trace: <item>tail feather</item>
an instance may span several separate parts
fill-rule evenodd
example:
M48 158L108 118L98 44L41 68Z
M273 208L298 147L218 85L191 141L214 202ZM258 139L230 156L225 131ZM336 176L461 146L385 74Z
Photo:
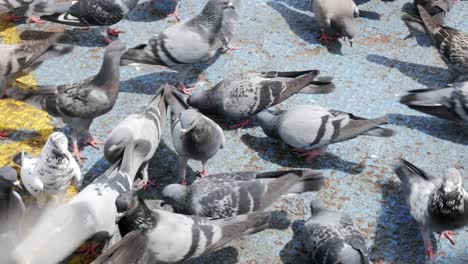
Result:
M441 26L440 24L436 22L426 10L425 8L420 5L417 5L418 10L420 14L422 20L427 33L433 38L433 37L437 31Z
M399 160L399 164L396 166L394 170L395 172L402 182L406 184L409 183L409 178L417 176L425 180L430 180L430 176L420 169L411 163L401 158Z
M185 100L176 89L175 87L171 86L168 85L165 89L164 94L164 99L166 103L171 109L171 113L174 115L178 117L181 113L190 107Z
M167 66L160 58L146 52L147 44L142 44L140 45L135 47L127 50L125 54L121 57L120 65L123 66L134 64L143 64L158 65Z
M318 76L318 77L314 79L311 83L299 91L300 94L326 94L330 93L334 91L336 87L334 83L332 82L333 78L334 77L328 76Z
M34 1L32 7L33 14L34 13L46 15L51 15L55 13L60 14L67 12L73 4L73 1L61 1L58 4L56 0L44 0L42 1Z
M320 173L319 173L312 171L306 171L300 178L298 182L288 189L288 193L301 193L305 192L318 191L324 186L325 182L325 177Z

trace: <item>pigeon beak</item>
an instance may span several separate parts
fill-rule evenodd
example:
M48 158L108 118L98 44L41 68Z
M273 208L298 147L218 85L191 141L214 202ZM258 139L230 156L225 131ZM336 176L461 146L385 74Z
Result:
M353 47L353 39L348 39L351 47Z
M180 137L181 139L184 135L185 137L185 135L188 131L188 129L181 128L180 131Z
M23 186L22 188L20 181L19 182L18 180L14 182L13 185L18 188L22 190L23 190Z

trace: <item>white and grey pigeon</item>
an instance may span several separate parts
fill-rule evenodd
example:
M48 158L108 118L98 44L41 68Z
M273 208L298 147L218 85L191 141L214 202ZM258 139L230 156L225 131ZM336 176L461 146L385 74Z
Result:
M332 92L336 86L331 82L332 77L325 76L321 78L319 70L309 70L307 71L299 71L279 72L275 71L244 74L228 79L222 81L211 89L194 93L188 98L187 103L201 112L205 114L219 116L228 121L233 120L242 122L234 127L243 127L249 123L252 116L272 106L279 104L297 93L322 94L326 94Z
M93 264L108 263L120 264L147 263L176 263L197 257L220 248L232 240L267 229L283 229L289 225L289 220L285 219L286 213L281 211L267 212L256 212L240 216L216 220L210 220L206 218L176 214L161 210L150 210L142 199L134 192L127 192L120 195L116 200L116 204L120 219L118 223L120 232L123 239L103 253Z
M98 74L75 84L68 84L56 86L48 86L40 87L36 90L29 90L11 89L7 92L8 96L17 99L24 101L38 108L48 112L52 116L60 118L73 129L72 134L73 154L81 164L82 157L78 148L78 134L82 131L88 131L93 119L109 112L113 107L118 97L120 86L120 68L119 63L121 55L125 52L126 48L125 44L120 41L115 41L108 46L105 52L102 65ZM87 144L97 148L98 143L89 133Z
M408 91L409 94L405 95L400 99L400 103L404 104L411 108L437 117L457 122L461 124L468 121L468 81L463 82L456 82L449 86L438 88L421 89Z
M21 154L21 170L20 172L22 181L26 189L37 201L39 206L42 207L47 203L48 196L54 195L60 202L64 196L68 186L73 185L78 188L82 185L83 178L78 164L68 149L68 139L62 132L54 132L49 137L41 152L40 156L36 158L28 157L23 151Z
M468 75L468 33L464 32L458 30L441 24L431 17L430 15L421 5L417 6L427 34L431 40L432 44L438 51L442 59L447 65L449 70L452 75L450 81L457 81L459 77L462 77Z
M161 86L149 103L144 112L130 115L117 125L111 132L106 141L104 148L104 156L109 162L114 163L121 159L125 160L122 164L131 164L131 168L124 172L133 177L141 167L142 180L137 187L144 187L146 190L146 186L149 181L148 176L148 165L151 158L153 157L160 142L162 131L166 122L166 115L167 107L164 98L164 90L166 86ZM120 171L125 170L127 166L123 166Z
M34 12L52 12L49 10L53 10L53 14L41 16L41 19L55 23L78 27L90 27L94 26L101 27L100 33L108 44L113 41L107 36L110 35L116 36L124 32L114 29L108 27L116 24L126 17L137 5L140 0L88 0L70 1L63 3L57 3L57 0L48 0L50 1L45 1L43 5L36 5Z
M320 264L333 264L337 263L356 264L366 264L370 263L368 257L368 252L364 238L350 216L344 213L327 209L321 201L312 201L310 205L311 211L311 218L307 220L303 229L303 243L313 263Z
M53 33L45 39L25 44L16 45L4 44L0 44L0 96L3 94L8 82L24 75L40 66L46 59L48 59L69 53L74 48L71 46L60 46L55 43L64 33Z
M207 61L215 57L219 51L229 44L226 41L231 22L224 22L226 10L235 8L233 4L230 0L209 0L200 14L191 19L175 25L167 29L149 40L147 44L142 44L127 51L122 58L121 65L142 64L162 65L178 71L177 81L182 92L189 94L190 89L185 88L184 83L186 76L193 67L194 64Z
M444 237L448 239L454 244L454 237L455 233L452 230L460 228L468 224L468 194L463 187L461 172L454 168L448 168L442 177L432 175L418 168L406 160L400 159L399 165L395 168L395 172L403 184L403 193L409 208L411 214L417 223L424 241L426 256L433 261L435 257L431 242L432 232L436 232L441 234L441 238Z
M312 9L315 19L318 21L321 28L321 35L320 40L326 43L335 39L335 36L340 37L347 38L351 46L357 32L356 25L356 18L359 17L359 9L353 0L311 0Z
M253 171L245 172L224 173L212 175L198 179L189 186L185 186L180 184L172 184L165 187L162 192L164 204L170 204L176 213L186 214L213 218L222 218L245 214L263 210L271 205L282 195L292 193L300 193L320 190L324 184L325 180L321 172L310 170L284 170L286 171L257 172Z
M309 105L303 105L291 110L285 111L277 115L264 111L256 115L256 119L260 124L265 134L270 137L276 139L281 140L302 154L299 156L306 156L306 161L310 162L317 156L326 151L327 145L352 139L361 135L365 135L379 137L388 137L392 136L396 133L391 129L378 127L380 125L387 124L387 120L386 116L374 119L367 119L355 116L349 113L333 110L329 110L319 106Z
M223 131L220 126L194 108L190 108L182 97L173 86L165 89L165 99L167 104L171 110L171 134L174 147L179 157L179 176L182 180L182 184L186 184L185 174L188 160L196 160L202 162L202 169L201 176L207 176L206 163L210 159L225 145L225 139Z

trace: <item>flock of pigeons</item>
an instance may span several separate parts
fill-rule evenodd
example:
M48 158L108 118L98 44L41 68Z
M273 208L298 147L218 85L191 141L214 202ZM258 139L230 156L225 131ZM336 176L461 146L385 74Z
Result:
M101 69L95 76L76 83L25 90L10 86L9 82L39 66L44 60L69 53L73 47L56 44L62 33L53 33L45 40L23 45L0 45L0 87L5 96L24 101L62 120L72 129L71 141L74 150L69 152L67 136L60 132L51 133L39 157L34 158L23 152L13 159L21 166L21 183L37 201L39 207L55 206L61 202L70 183L80 189L83 178L79 167L83 158L79 151L78 134L87 132L94 118L108 113L116 103L120 85L120 66L135 63L161 65L178 71L178 88L166 84L158 89L144 112L130 115L115 127L105 142L104 157L113 164L109 170L117 170L130 185L139 171L142 178L133 184L134 189L146 188L149 181L148 164L158 148L169 108L171 115L170 128L174 147L179 157L179 173L181 184L169 184L163 191L164 203L171 205L174 212L149 209L137 192L121 187L119 196L114 200L121 240L103 252L93 263L172 263L187 260L219 248L236 238L268 229L285 229L290 223L281 211L263 211L283 194L321 190L326 180L320 172L305 169L264 172L242 172L208 175L206 164L225 144L223 129L209 117L217 116L216 120L239 121L239 130L253 120L257 121L267 136L284 142L309 162L326 151L327 145L361 136L390 137L395 133L392 129L379 127L387 123L386 117L369 119L309 104L285 111L266 110L299 93L322 94L333 92L332 77L320 76L319 70L250 73L224 80L211 89L193 93L183 82L195 63L212 60L219 53L235 49L231 44L238 15L239 0L209 0L198 16L172 26L143 44L129 49L119 40L113 41L106 35L105 40L110 43L105 52ZM399 101L414 109L463 124L468 118L468 34L443 25L444 17L455 2L448 0L415 0L413 14L406 14L401 17L411 30L426 32L453 76L446 87L411 91ZM434 176L401 159L395 171L403 184L409 209L421 230L428 259L436 258L431 243L431 232L437 232L454 243L454 230L468 223L468 193L464 190L460 171L449 168L443 177ZM318 200L311 203L312 217L305 223L304 244L314 263L369 263L365 240L348 215L328 209ZM118 34L118 30L107 28L123 19L137 4L139 0L90 0L68 1L0 0L0 13L27 6L31 22L43 20L74 26L100 26L109 35ZM13 188L22 187L13 168L0 168L0 237L2 245L14 247L18 236L27 233L19 223L25 210L21 197ZM354 20L360 14L353 0L314 0L311 7L323 30L320 39L325 42L343 37L352 43L355 33ZM200 161L204 165L199 178L188 187L185 177L188 160ZM96 147L100 143L88 133L86 144ZM12 257L11 263L21 263Z

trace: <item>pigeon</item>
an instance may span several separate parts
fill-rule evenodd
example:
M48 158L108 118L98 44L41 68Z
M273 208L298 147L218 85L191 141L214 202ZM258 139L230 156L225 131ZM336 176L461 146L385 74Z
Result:
M15 11L19 9L27 8L26 14L28 17L27 22L34 23L38 23L43 22L38 18L32 15L31 11L34 4L38 2L41 0L0 0L0 14L8 12ZM12 21L16 21L24 19L24 17L15 15L16 14L9 14L7 18L8 20ZM43 0L41 1L45 1L47 0Z
M109 26L116 24L126 17L138 4L139 0L88 0L70 1L65 4L57 5L56 0L45 1L43 6L36 6L36 10L39 12L45 12L42 10L50 9L54 10L54 13L49 15L41 16L41 19L46 21L78 27L85 27L96 26L101 27L100 33L108 44L113 41L107 36L110 35L117 36L124 31L109 28Z
M176 263L197 257L220 248L232 240L267 229L284 229L283 222L289 226L289 220L285 220L285 211L263 212L256 212L240 216L216 220L210 220L201 217L181 215L161 210L150 210L143 199L137 196L136 192L124 192L117 198L116 203L119 221L118 220L119 229L123 239L106 251L92 263L94 264L109 263L129 264L136 263Z
M468 33L459 31L459 30L437 23L422 6L418 5L417 7L421 16L427 34L430 38L432 43L438 51L442 59L447 65L452 76L450 82L456 81L460 77L468 75Z
M354 1L352 0L311 0L312 9L315 19L319 22L322 32L320 40L326 43L335 38L334 35L341 37L347 38L352 46L353 40L357 32L355 20L359 15L359 10ZM331 32L333 35L329 36Z
M245 74L233 78L229 80L223 80L211 89L194 93L188 98L187 103L201 112L207 115L213 115L220 116L227 120L243 120L240 124L233 126L241 128L250 123L250 117L270 107L280 103L299 92L303 92L319 94L324 94L332 92L335 88L331 81L332 77L319 77L320 72L317 70L311 70L307 71L301 71L279 72L275 71Z
M88 131L94 118L105 114L112 109L118 97L120 85L120 75L119 64L120 58L126 49L125 44L120 41L115 41L108 46L105 52L102 67L97 75L74 84L41 87L37 90L32 90L8 89L7 96L24 101L38 108L46 111L53 116L59 117L73 129L72 134L73 154L81 164L83 157L79 151L77 142L78 134L82 131ZM98 143L90 134L87 143L96 148Z
M300 156L306 156L306 161L310 162L317 156L326 151L327 145L355 138L360 135L364 135L380 137L389 137L395 134L394 130L378 127L387 123L386 117L382 117L374 119L367 119L355 116L349 113L333 110L328 110L320 106L308 105L303 105L291 110L282 112L278 115L265 111L258 113L256 117L266 135L274 139L282 140L297 151L302 152Z
M460 228L468 224L468 193L463 188L462 178L460 172L454 168L449 168L442 177L433 176L418 168L414 165L404 159L400 159L399 165L395 168L395 172L403 184L403 193L409 208L410 213L416 221L424 241L426 256L433 261L435 257L431 242L431 233L436 232L441 234L441 238L444 237L450 240L454 245L454 237L455 233L452 230Z
M217 124L194 108L190 108L185 101L172 85L171 89L166 89L165 94L165 99L171 110L171 134L174 147L179 157L179 175L182 181L182 184L186 184L185 176L187 163L189 159L201 161L203 169L201 173L202 177L209 175L206 169L206 162L213 157L218 151L224 147L225 143L225 139L223 131Z
M224 173L212 175L198 179L189 186L177 184L172 184L165 187L162 192L164 204L170 204L176 213L186 214L212 218L224 218L263 210L276 201L280 196L290 193L299 193L320 190L324 184L324 178L322 173L310 170L287 170L281 171L259 173L254 171L246 172Z
M224 23L224 14L225 10L235 8L230 0L209 0L201 13L197 16L191 19L173 26L149 40L147 44L142 44L127 51L122 58L121 65L140 64L145 64L160 65L172 68L178 71L177 79L181 92L189 94L191 90L184 86L185 77L190 71L194 64L210 60L216 56L226 45L226 30L224 27L231 23Z
M74 47L68 46L57 46L56 42L64 33L53 33L45 39L26 44L18 45L0 44L0 95L3 95L8 82L12 80L20 77L37 68L47 59L63 55L72 51Z
M445 23L445 18L450 10L451 10L456 0L414 0L413 3L412 8L405 11L408 13L402 14L401 18L411 32L405 39L410 38L416 32L421 34L425 34L425 30L418 10L417 5L421 5L429 14L434 20L437 24L444 25Z
M404 96L400 99L400 103L404 104L413 109L441 118L457 122L461 124L468 121L468 81L463 82L457 82L452 85L441 88L435 88L412 90L408 92L409 94Z
M310 205L311 211L311 218L305 224L303 231L303 244L307 250L310 257L313 263L322 264L342 263L353 264L366 264L370 263L368 257L368 251L366 245L366 241L354 223L351 217L344 213L327 209L321 201L312 201Z
M142 179L141 183L145 189L148 182L148 167L149 161L154 155L159 144L164 126L166 121L166 111L167 109L164 98L164 90L166 86L161 86L148 105L143 113L135 114L130 115L114 128L107 139L104 148L104 156L109 162L114 163L122 158L126 160L131 159L132 166L131 171L124 171L133 177L142 166Z
M15 239L19 236L21 231L19 223L24 215L25 211L25 206L20 195L14 190L14 187L22 188L17 176L16 170L8 166L0 167L0 241L2 246L0 249L0 253L9 253L13 248L15 244Z
M46 203L49 195L54 195L60 201L65 194L66 190L71 183L79 189L83 180L79 165L68 150L68 139L62 132L54 132L49 137L38 158L28 157L22 150L21 155L21 179L26 189L31 195L37 199L38 205L42 208Z

